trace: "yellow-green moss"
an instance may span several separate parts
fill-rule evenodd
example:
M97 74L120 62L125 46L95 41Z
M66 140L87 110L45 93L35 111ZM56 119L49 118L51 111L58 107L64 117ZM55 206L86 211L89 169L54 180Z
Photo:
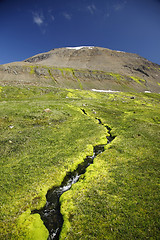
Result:
M60 209L62 216L63 214L63 219L64 221L60 236L59 240L60 239L61 240L65 239L66 236L70 229L71 225L69 221L69 220L71 213L75 211L75 208L73 204L71 199L72 197L71 191L66 191L68 192L63 193L60 198L61 205L61 209ZM69 205L68 203L69 201Z
M111 143L105 147L105 151L94 160L94 164L90 165L85 174L68 192L61 196L61 211L64 216L64 224L60 239L136 239L148 239L152 238L156 239L159 235L158 214L158 187L159 141L157 132L159 131L159 94L147 95L143 93L139 94L134 93L135 99L131 99L132 93L116 93L112 94L78 90L69 90L54 88L27 88L3 87L0 106L1 148L1 184L3 188L1 192L1 221L4 227L0 229L1 239L24 240L47 239L48 233L43 227L41 220L38 215L30 215L29 209L19 217L15 231L12 231L12 223L15 227L16 216L25 211L27 207L31 209L39 208L45 203L45 196L48 189L61 183L66 172L76 168L77 164L81 162L86 155L90 155L95 145L106 142L106 128L98 123L96 117L101 119L103 123L109 125L112 129L111 134L117 136ZM82 113L81 108L85 109L87 116ZM45 108L49 108L51 112L45 113ZM67 94L71 94L71 99L66 99ZM134 205L135 201L139 204Z
M120 75L121 74L111 72L107 72L95 70L93 70L92 73L95 74L99 74L99 73L111 76L116 80L121 81L125 80L124 76Z
M35 74L35 66L30 66L30 70L31 68L30 73L31 74Z
M69 73L78 81L80 89L83 89L82 83L81 83L80 79L78 79L75 75L74 69L72 68L55 68L53 69L57 69L61 71L63 77L65 78L64 73L64 72Z
M113 73L109 73L109 75L113 77L117 80L120 81L125 80L123 76L119 74Z
M72 68L72 73L73 75L77 80L79 84L80 89L83 90L83 87L81 81L78 79L79 78L75 76L75 73L73 69Z
M51 73L50 69L48 67L48 71L50 78L51 76L51 79L55 80L53 81L57 83L56 79L55 79Z
M67 97L68 98L72 98L83 99L81 98L88 99L100 99L102 97L102 93L96 93L92 91L87 90L83 90L83 91L77 89L75 90L71 89L67 89L68 92ZM105 94L104 95L105 97Z
M143 85L141 84L145 83L145 80L141 78L138 77L128 76L135 81L137 83Z
M73 77L78 82L79 86L80 89L83 90L83 86L82 83L78 77L76 77L75 72L76 71L72 68L62 68L56 67L40 66L47 69L50 77L55 81L53 82L57 82L56 80L51 73L51 69L56 70L56 69L60 71L62 75L62 76L65 80L66 77L64 73L70 73ZM94 70L90 72L92 72L92 74L100 74L98 73L104 74L110 76L111 76L119 83L123 83L125 80L125 76L122 75L117 73L110 72L106 72L95 70ZM146 81L143 79L138 77L128 76L137 83L142 85ZM30 73L33 74L35 73L35 68L40 68L37 66L30 66L31 70ZM81 71L84 73L87 71L85 70L78 70ZM45 78L48 78L46 75Z
M73 74L73 69L71 68L63 68L63 71L65 71L69 73Z
M65 78L64 73L65 70L66 72L70 70L67 68L62 68L56 67L52 67L53 70L59 70L61 73L63 77L64 78Z
M28 210L22 214L21 215L18 219L17 224L17 230L21 231L20 232L19 235L19 239L32 240L46 240L48 237L49 233L45 226L44 225L41 219L39 214L34 214L34 215Z

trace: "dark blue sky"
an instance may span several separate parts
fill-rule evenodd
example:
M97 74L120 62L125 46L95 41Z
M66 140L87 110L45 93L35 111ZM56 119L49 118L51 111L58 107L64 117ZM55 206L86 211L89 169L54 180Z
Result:
M38 53L48 51L55 48L70 46L97 46L129 52L136 53L156 63L160 64L160 0L0 0L0 64L16 61L20 61L25 59Z

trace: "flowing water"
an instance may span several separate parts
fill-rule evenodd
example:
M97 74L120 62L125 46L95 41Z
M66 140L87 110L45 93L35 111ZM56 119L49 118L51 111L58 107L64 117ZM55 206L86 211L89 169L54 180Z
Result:
M60 212L60 204L59 200L61 195L65 192L69 190L73 184L75 184L79 179L81 175L85 173L88 166L93 163L94 158L98 155L104 151L104 146L106 145L98 145L93 148L93 155L91 156L87 156L82 163L78 165L77 169L72 172L67 172L66 176L64 177L63 181L60 186L56 187L54 187L47 192L46 197L46 204L42 209L38 210L34 210L33 209L32 214L36 213L40 214L42 220L43 220L44 224L48 230L49 231L49 235L48 240L58 240L63 223L63 218L61 213ZM111 129L109 127L105 126L107 129L110 136L107 137L107 143L110 143L114 138L110 133ZM97 119L99 123L99 124L103 125L100 119ZM87 113L83 110L82 110L85 115Z

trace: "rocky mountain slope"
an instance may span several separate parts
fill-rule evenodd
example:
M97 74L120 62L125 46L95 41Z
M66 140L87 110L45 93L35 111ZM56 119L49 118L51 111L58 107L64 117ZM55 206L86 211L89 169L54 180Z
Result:
M66 48L54 49L48 52L39 54L29 58L21 62L16 62L8 64L0 65L0 85L24 85L45 86L49 86L84 89L97 89L127 91L135 91L139 92L149 91L160 93L160 65L151 62L144 58L143 58L136 54L127 53L98 47L77 47L75 48Z

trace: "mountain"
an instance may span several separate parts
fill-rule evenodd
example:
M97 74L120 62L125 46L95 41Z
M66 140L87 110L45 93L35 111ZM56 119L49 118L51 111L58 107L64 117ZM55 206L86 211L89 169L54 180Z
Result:
M21 62L16 62L0 65L0 85L20 85L49 86L84 89L96 89L126 91L133 91L140 92L149 91L159 93L160 91L160 65L153 63L142 57L136 54L129 53L97 47L70 47L66 48L62 48L54 49L48 52L39 54L29 58Z

